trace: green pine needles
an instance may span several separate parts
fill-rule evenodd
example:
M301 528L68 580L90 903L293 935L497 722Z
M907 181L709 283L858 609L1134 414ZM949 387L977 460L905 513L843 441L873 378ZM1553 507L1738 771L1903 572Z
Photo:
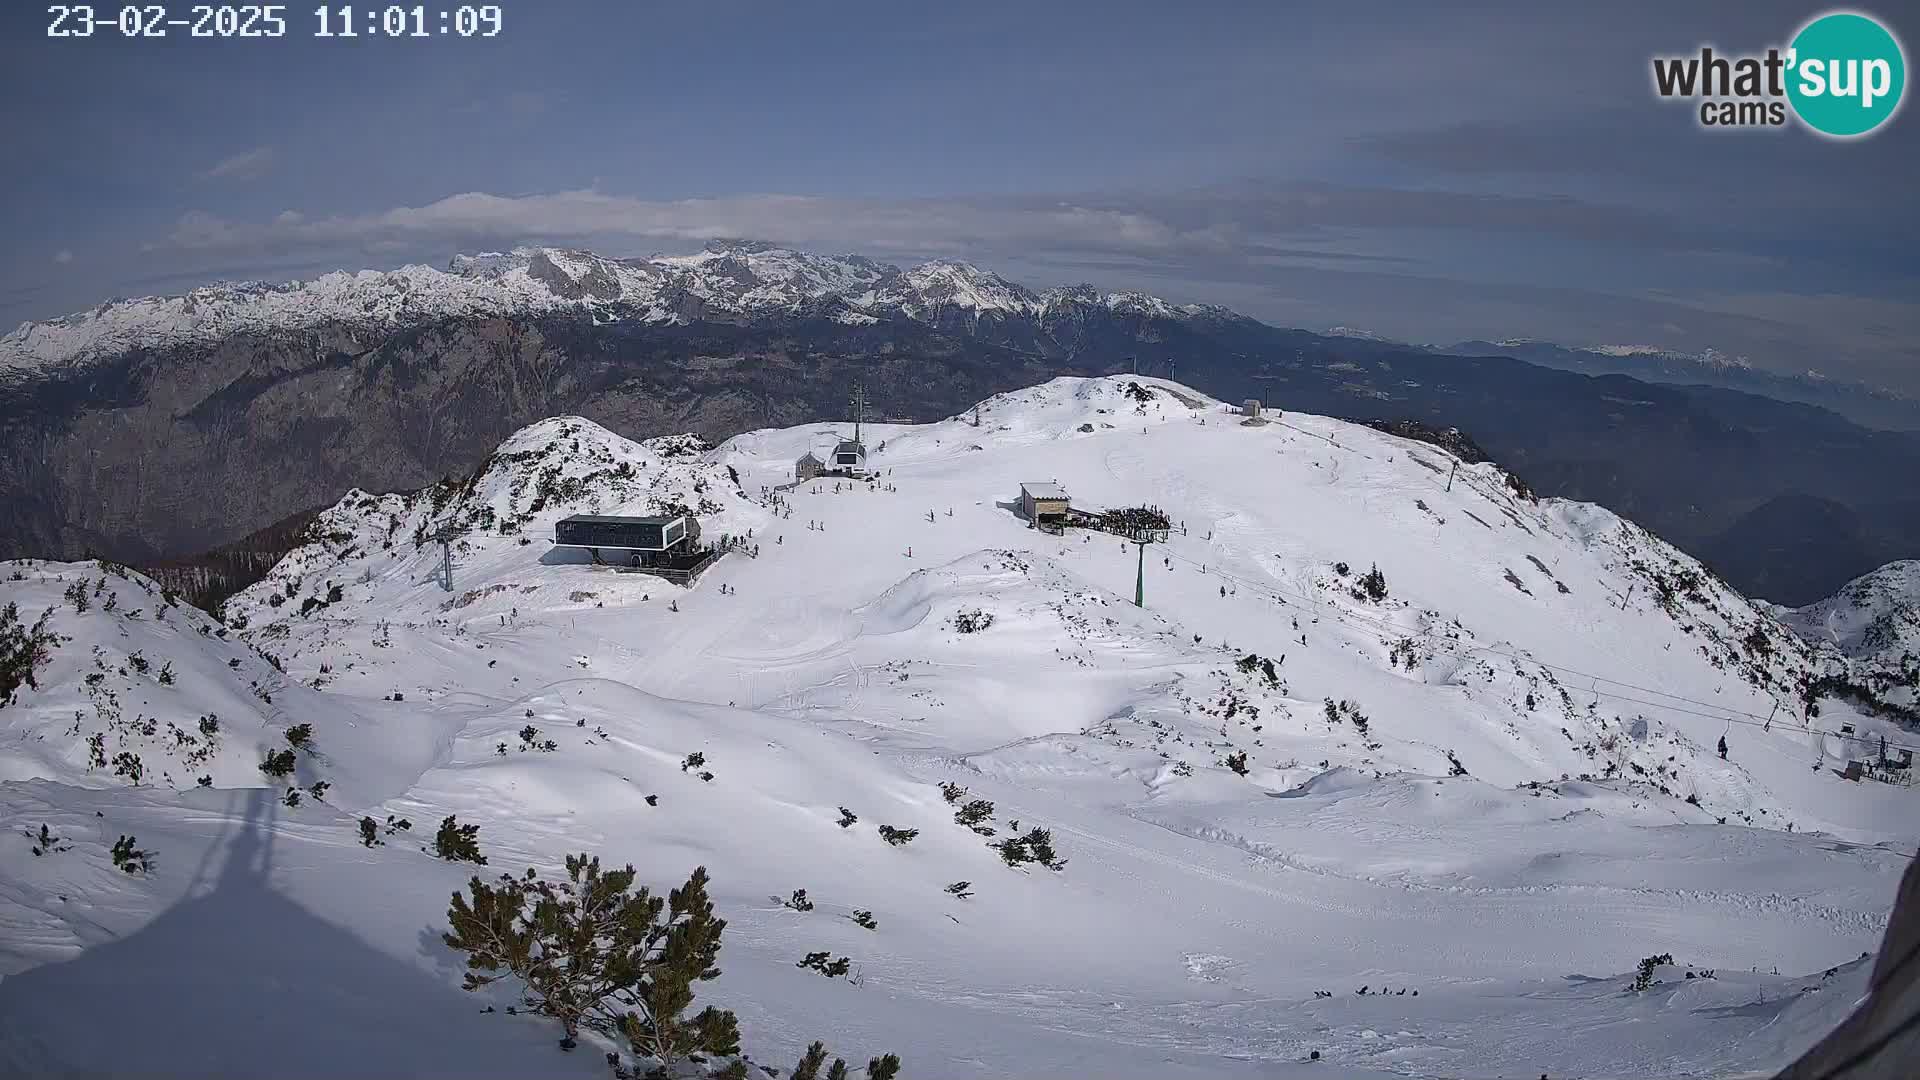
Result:
M741 1066L739 1028L733 1012L709 1005L692 1014L696 985L718 977L717 960L727 922L714 914L705 867L696 868L683 885L662 897L638 882L635 867L603 871L599 859L583 853L566 858L564 879L547 880L531 867L522 876L503 875L491 885L473 876L465 893L452 894L444 942L467 956L466 990L477 990L504 979L518 980L526 1007L561 1021L570 1048L582 1028L624 1039L636 1059L656 1066L648 1075L675 1076L682 1062L733 1056ZM899 1058L889 1054L871 1061L868 1077L883 1080L898 1076Z

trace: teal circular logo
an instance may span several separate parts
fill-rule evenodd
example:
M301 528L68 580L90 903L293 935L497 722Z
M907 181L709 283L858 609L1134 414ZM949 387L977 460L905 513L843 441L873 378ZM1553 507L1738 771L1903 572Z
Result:
M1787 95L1794 111L1804 124L1829 137L1846 138L1867 134L1891 119L1901 103L1905 84L1905 60L1900 44L1890 31L1873 18L1853 12L1834 12L1815 18L1800 30L1790 44Z

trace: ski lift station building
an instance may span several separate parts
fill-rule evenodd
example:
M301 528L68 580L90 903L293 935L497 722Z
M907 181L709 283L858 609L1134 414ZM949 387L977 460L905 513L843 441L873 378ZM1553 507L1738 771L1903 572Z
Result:
M854 477L864 477L867 472L867 449L858 438L840 441L832 453L833 470Z
M1069 513L1070 502L1068 493L1060 484L1052 482L1028 482L1021 484L1020 503L1022 513L1031 521L1038 523L1044 519L1057 519L1065 517Z
M638 516L574 515L556 522L555 546L588 550L597 561L648 565L659 555L687 552L698 534L687 515Z

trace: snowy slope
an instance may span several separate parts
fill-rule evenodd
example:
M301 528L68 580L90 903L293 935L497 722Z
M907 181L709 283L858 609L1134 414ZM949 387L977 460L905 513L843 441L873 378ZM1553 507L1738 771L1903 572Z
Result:
M1801 608L1781 610L1781 620L1812 640L1827 642L1851 656L1896 661L1909 654L1920 656L1920 560L1904 560L1888 564L1847 584L1834 597Z
M113 1070L112 1051L83 1036L75 1002L144 1001L133 1035L161 1062L289 1074L356 1063L318 1034L346 1023L389 1060L491 1075L600 1073L597 1053L561 1058L537 1019L478 1014L436 932L464 869L432 860L406 832L358 847L357 817L474 821L495 867L554 866L567 851L589 849L665 885L706 864L729 929L713 1000L739 1011L749 1052L784 1067L813 1036L851 1057L898 1049L911 1076L1675 1076L1763 1071L1807 1047L1852 1006L1918 828L1913 791L1837 778L1854 745L1829 731L1911 738L1832 699L1803 721L1795 690L1839 654L1808 643L1657 538L1591 505L1525 499L1498 469L1361 427L1293 413L1255 425L1178 383L1119 377L1054 380L934 424L870 427L877 482L791 482L792 460L845 434L829 424L751 432L710 448L689 437L631 442L575 416L522 430L467 479L408 495L347 494L271 575L227 604L225 628L180 609L156 625L137 577L106 576L124 599L78 613L64 591L95 567L25 563L0 590L70 638L0 720L0 805L7 820L72 838L72 851L33 857L23 837L0 856L0 1071ZM680 509L697 513L706 538L745 538L691 588L583 563L549 543L561 515ZM1059 481L1082 509L1158 505L1176 529L1144 553L1104 532L1037 533L1012 511L1022 481ZM110 673L121 708L160 719L152 738L112 725L87 697L96 644L113 673L133 649L175 665L171 687ZM167 727L216 709L233 723L207 790L164 748ZM334 786L290 808L255 764L307 716L316 732L296 780ZM987 845L1018 822L1051 829L1063 869L1009 869ZM245 1038L183 1040L195 991L249 1010ZM85 739L98 732L168 770L136 787L88 764ZM236 924L256 947L233 985L210 991L186 959L218 952ZM104 852L124 832L160 852L151 876L119 875ZM944 783L993 803L988 838L954 822ZM795 968L817 948L855 959L860 985ZM1665 951L1678 961L1644 994L1626 989L1638 960ZM302 1024L249 1002L282 982L296 985ZM454 529L452 592L438 584L441 529ZM880 841L880 824L921 830L904 848ZM819 905L803 914L777 902L799 887Z

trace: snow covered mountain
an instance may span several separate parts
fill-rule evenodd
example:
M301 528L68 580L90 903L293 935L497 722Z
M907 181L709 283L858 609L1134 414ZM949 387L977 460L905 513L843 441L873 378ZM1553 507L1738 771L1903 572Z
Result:
M660 886L706 865L726 928L720 978L699 995L738 1012L747 1051L784 1067L815 1036L849 1057L897 1049L910 1076L1722 1076L1783 1063L1831 1028L1856 1000L1919 821L1913 790L1837 776L1870 740L1913 741L1897 724L1830 697L1806 717L1803 690L1848 657L1806 640L1648 532L1592 505L1532 498L1500 468L1362 426L1293 412L1249 422L1214 399L1165 379L1057 378L935 423L870 425L875 482L791 481L793 460L846 434L837 424L754 430L712 447L691 435L633 442L576 415L524 427L471 474L410 494L349 493L316 517L303 544L209 621L136 575L73 562L0 564L17 636L46 611L32 676L0 710L0 816L24 831L0 853L0 1072L110 1072L127 1044L152 1068L292 1076L367 1067L474 1075L606 1075L599 1051L561 1055L550 1020L480 1010L512 997L467 997L439 929L470 868L432 858L417 834L449 814L475 826L492 868L514 873L588 849ZM730 550L691 587L595 565L550 544L560 516L687 511ZM1060 482L1082 510L1159 506L1175 527L1143 551L1100 530L1034 531L1013 510L1021 482ZM1046 828L1063 867L1009 866L990 843ZM157 856L145 873L116 870L110 847L123 835ZM817 950L851 958L850 978L824 978L801 961ZM85 1037L100 1008L126 1018L125 1041ZM230 1038L192 1022L210 1008L246 1018ZM433 535L455 529L450 593ZM776 286L798 296L818 283L795 270ZM258 768L291 748L288 777Z
M1892 562L1851 582L1832 598L1797 609L1783 610L1782 620L1812 640L1829 642L1849 656L1895 660L1909 654L1920 656L1920 559Z
M331 273L311 280L280 284L249 282L213 284L179 296L117 300L51 322L25 323L0 339L0 379L61 369L134 348L161 349L216 341L235 334L263 336L294 335L322 328L389 328L446 319L567 312L589 313L596 320L684 324L698 319L787 316L829 304L845 322L903 317L930 324L1016 315L1043 319L1061 304L1085 301L1079 290L1057 290L1037 294L967 262L936 261L905 269L857 255L821 256L752 241L715 241L699 254L618 260L579 250L536 248L453 258L446 270L416 264L385 272ZM1185 309L1139 293L1093 293L1094 302L1113 308L1173 315L1208 311L1200 305Z

